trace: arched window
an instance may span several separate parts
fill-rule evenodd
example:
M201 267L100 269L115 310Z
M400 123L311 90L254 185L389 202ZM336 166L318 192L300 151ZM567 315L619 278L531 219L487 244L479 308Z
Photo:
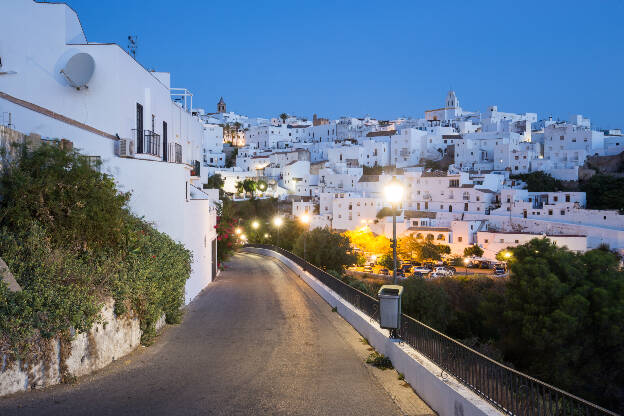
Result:
M445 240L445 238L443 234L438 234L437 239L438 240L443 240L441 241Z
M423 235L421 233L417 233L419 234L416 234L416 239L423 239Z
M435 238L433 234L428 234L427 236L427 240L434 240Z

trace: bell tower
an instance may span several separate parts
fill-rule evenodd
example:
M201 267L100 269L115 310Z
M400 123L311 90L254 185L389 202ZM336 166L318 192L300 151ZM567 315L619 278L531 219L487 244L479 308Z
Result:
M226 104L223 98L224 97L221 97L217 105L217 112L220 113L225 113L226 111Z

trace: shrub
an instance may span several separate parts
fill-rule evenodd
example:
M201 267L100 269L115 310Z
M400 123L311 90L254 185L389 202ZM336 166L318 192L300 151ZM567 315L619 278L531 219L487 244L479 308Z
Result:
M86 333L97 320L104 300L113 297L117 314L132 314L139 318L143 335L142 342L149 343L155 332L155 323L164 312L168 323L180 321L180 308L184 301L184 287L191 270L191 253L182 246L144 221L132 215L127 208L129 194L117 192L113 179L92 168L86 159L74 151L65 151L50 145L44 145L35 150L21 149L20 157L10 162L5 161L0 182L0 253L23 290L19 292L9 292L4 284L0 284L0 353L6 353L12 359L30 356L37 348L37 341L68 335L72 329Z

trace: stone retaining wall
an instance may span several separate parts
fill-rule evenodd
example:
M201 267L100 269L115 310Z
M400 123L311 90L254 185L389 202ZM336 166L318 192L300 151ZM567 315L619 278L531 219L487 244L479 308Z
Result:
M76 336L71 343L70 353L65 362L67 369L67 374L78 377L83 376L102 368L131 352L140 345L141 332L138 318L116 317L113 310L113 300L106 302L101 312L103 323L94 325L88 333L81 333ZM27 363L17 362L8 364L5 355L0 363L0 396L61 383L61 342L55 339L52 343L52 351L48 360L43 360L29 367ZM164 315L156 325L158 331L165 325Z

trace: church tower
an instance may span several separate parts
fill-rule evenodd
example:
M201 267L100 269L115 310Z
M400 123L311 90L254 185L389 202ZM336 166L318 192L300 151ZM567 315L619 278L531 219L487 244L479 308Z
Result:
M220 113L226 113L226 104L222 96L220 99L220 100L217 105L217 112Z
M446 102L446 108L459 108L459 101L455 94L454 90L450 90L447 95Z

